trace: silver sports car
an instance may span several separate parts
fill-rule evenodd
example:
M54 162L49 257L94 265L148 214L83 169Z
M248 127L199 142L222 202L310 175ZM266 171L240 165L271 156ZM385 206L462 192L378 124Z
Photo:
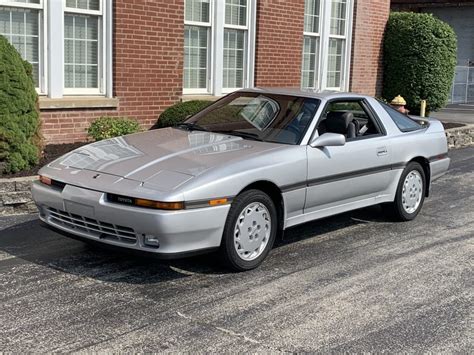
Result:
M235 270L247 270L257 267L267 256L278 233L291 226L370 205L381 204L399 220L411 220L419 213L425 197L429 195L431 182L447 171L450 160L447 155L447 144L442 124L434 119L417 119L408 117L372 97L345 93L316 93L297 90L271 89L250 89L235 92L224 97L175 127L148 131L93 143L75 150L42 168L32 190L42 221L55 229L83 239L153 253L166 258L217 250L225 262Z

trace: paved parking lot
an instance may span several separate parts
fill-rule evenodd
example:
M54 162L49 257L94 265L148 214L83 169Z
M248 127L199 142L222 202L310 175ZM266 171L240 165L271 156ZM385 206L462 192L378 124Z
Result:
M331 351L450 352L473 353L473 315L474 147L450 152L452 163L450 172L434 183L432 195L416 220L408 223L392 223L383 218L377 206L292 228L259 269L245 273L229 273L219 266L212 255L166 263L93 248L39 227L35 216L0 218L0 351L22 352L69 351L145 351L216 352L221 351L284 352Z

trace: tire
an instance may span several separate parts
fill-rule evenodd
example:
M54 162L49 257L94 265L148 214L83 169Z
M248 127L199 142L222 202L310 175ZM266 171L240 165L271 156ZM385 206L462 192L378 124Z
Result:
M426 190L426 178L424 170L420 164L416 162L410 162L405 168L400 178L397 189L394 202L382 205L389 216L398 221L409 221L414 219L420 211L424 202Z
M270 197L265 193L259 190L252 189L243 192L233 200L225 225L221 244L219 252L222 260L226 266L235 271L244 271L253 269L259 266L267 256L274 243L278 228L277 213L275 205Z

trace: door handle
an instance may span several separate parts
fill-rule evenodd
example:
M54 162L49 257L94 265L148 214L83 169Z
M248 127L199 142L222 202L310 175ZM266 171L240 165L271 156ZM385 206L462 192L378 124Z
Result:
M377 156L383 156L388 154L388 151L386 147L379 147L375 150L377 151Z

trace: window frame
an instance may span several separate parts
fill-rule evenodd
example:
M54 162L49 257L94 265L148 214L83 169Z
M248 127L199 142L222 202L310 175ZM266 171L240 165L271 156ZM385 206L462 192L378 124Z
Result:
M184 62L183 65L183 95L207 95L220 96L245 88L250 88L254 86L255 51L256 23L257 0L247 0L246 26L230 25L225 25L225 9L226 5L224 0L210 0L209 7L210 5L209 16L210 28L208 40L207 89L199 89L185 88L184 83ZM245 30L244 59L244 64L243 87L235 88L223 88L223 81L224 32L225 29ZM203 23L184 20L184 26L190 25L201 26Z
M313 32L303 31L303 43L302 58L301 81L301 85L303 82L303 78L304 56L304 45L305 37L309 37L313 39L316 38L318 39L317 50L318 55L315 61L315 64L313 69L314 73L313 81L318 85L310 87L304 87L310 89L317 89L321 82L320 74L321 70L320 65L321 59L320 61L321 53L321 30L322 16L324 4L324 0L323 1L319 0L319 5L318 28L318 32ZM304 21L306 20L306 11L304 14ZM304 22L304 28L305 30L306 25ZM307 0L305 2L305 10L306 8L306 3ZM310 16L315 17L311 14Z
M382 137L386 136L387 132L384 125L368 101L364 98L349 98L336 98L327 100L322 110L312 133L309 141L311 141L316 135L320 136L319 133L318 128L322 121L324 121L325 113L330 105L334 103L338 103L343 102L343 103L356 102L358 103L367 115L372 120L379 132L379 133L366 136L361 136L353 138L346 139L346 143L349 143L368 139Z
M248 77L248 65L249 39L248 41L249 34L249 30L251 18L250 13L251 13L250 6L252 2L251 0L247 0L246 9L246 26L238 25L231 25L225 23L226 7L225 0L224 3L224 12L223 33L225 34L225 29L244 31L243 61L243 87L225 87L222 84L222 93L225 94L247 87ZM222 66L222 77L224 73L224 66ZM223 46L222 56L224 56L224 48Z
M318 87L303 87L303 64L301 70L301 87L305 89L311 89L319 91L327 90L336 91L349 91L350 59L352 40L353 10L354 4L354 0L346 0L346 19L344 27L344 35L331 35L331 11L333 0L328 1L320 0L319 31L317 35L319 38L319 58L317 58L317 79ZM331 39L340 39L344 40L341 68L341 86L328 86L329 43ZM303 31L303 37L302 56L304 48L304 36L310 36L316 37L315 33ZM302 57L302 65L304 59Z
M40 11L39 48L39 87L35 89L40 96L55 99L61 99L73 96L89 96L113 98L113 0L99 0L99 10L91 10L66 7L66 0L39 0L38 4L26 3L9 0L0 0L0 7L6 7L24 9L34 9ZM98 88L65 88L64 78L65 74L64 41L65 34L64 17L67 13L82 15L88 15L99 16L98 59Z
M63 96L82 95L89 95L93 96L104 95L105 91L104 89L106 65L104 53L107 51L105 33L106 33L104 15L104 0L99 0L99 10L94 10L82 9L67 7L65 1L63 8L62 36L63 54ZM64 52L65 54L65 29L64 18L66 14L95 16L98 17L98 57L97 61L98 83L98 88L66 88L64 80L66 66Z
M214 25L213 27L214 19L214 0L209 0L209 22L205 22L193 21L186 20L186 13L184 13L184 28L187 26L201 27L205 27L207 30L207 45L206 78L206 88L184 88L184 51L183 54L183 95L192 94L207 94L212 90L213 74L211 69L212 67L212 40L214 37Z
M38 10L38 45L39 49L38 58L38 85L35 89L38 95L46 95L48 92L48 78L47 51L44 49L48 48L47 35L47 21L45 20L47 17L47 11L46 0L39 0L39 4L31 3L27 3L4 0L0 0L0 6L10 8L29 9Z

